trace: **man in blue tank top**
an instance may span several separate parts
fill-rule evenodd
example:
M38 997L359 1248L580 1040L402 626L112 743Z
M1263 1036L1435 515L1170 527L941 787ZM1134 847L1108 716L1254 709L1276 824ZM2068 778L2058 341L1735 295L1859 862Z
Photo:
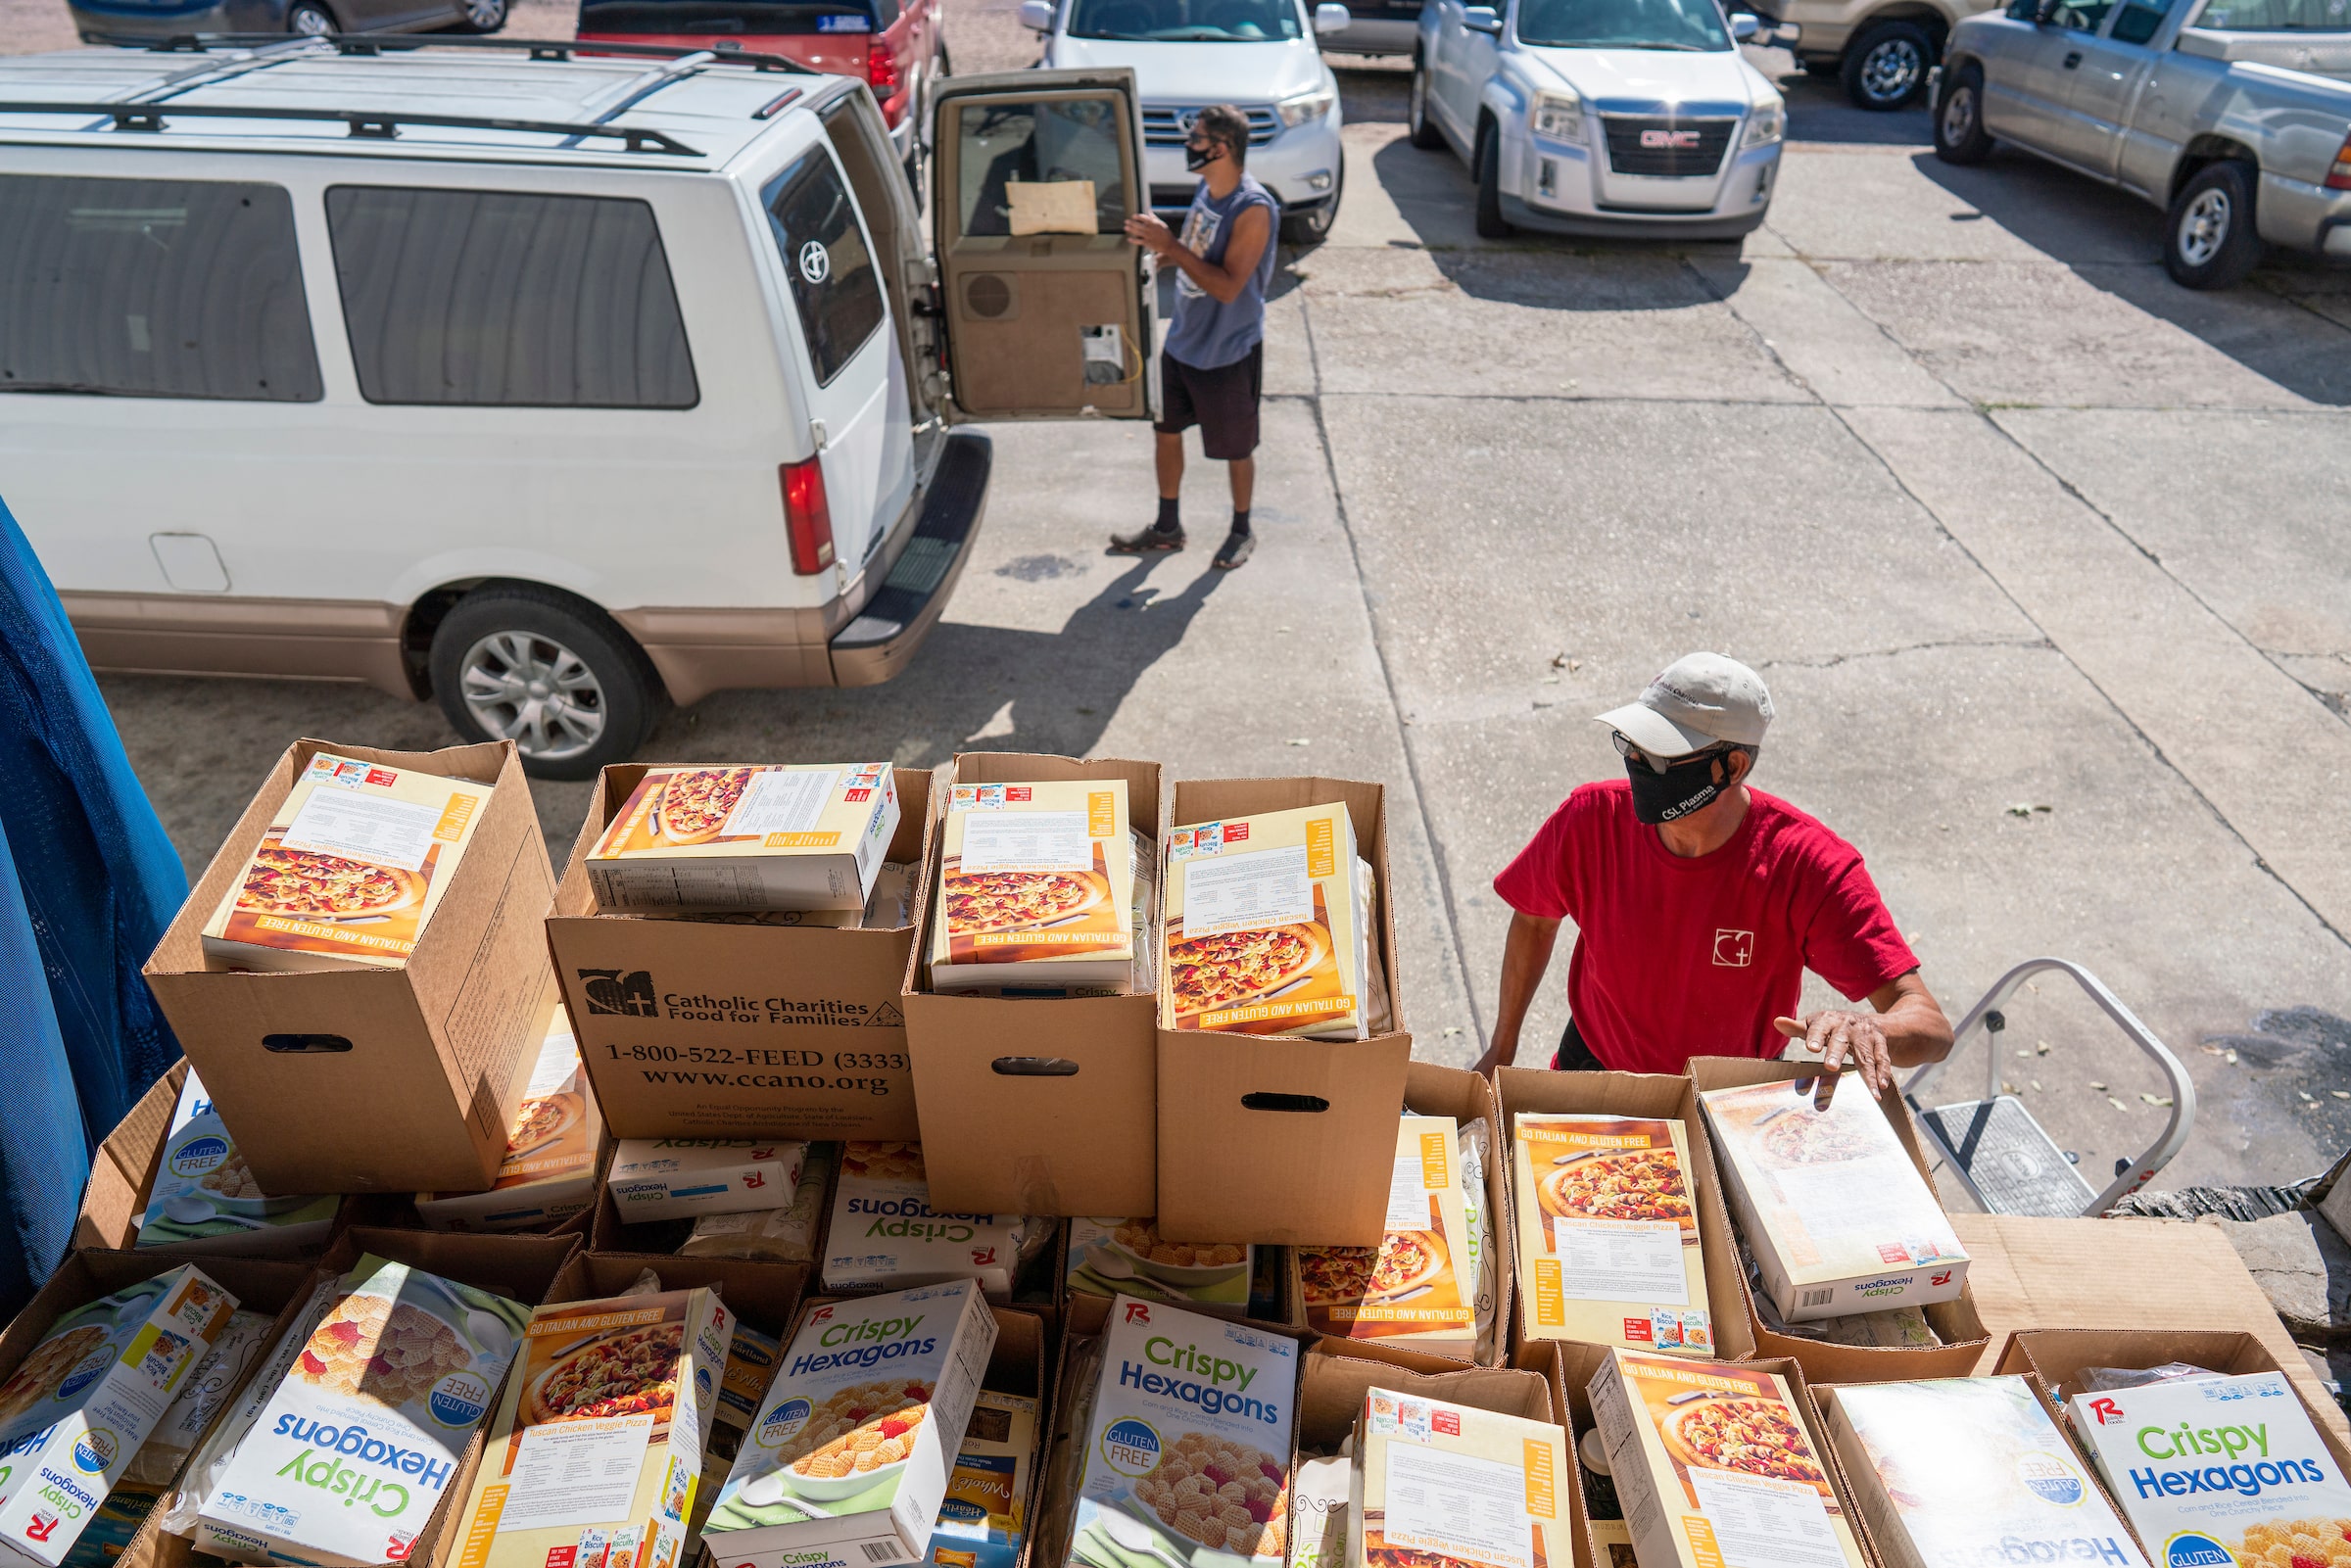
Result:
M1254 545L1250 522L1261 391L1266 292L1275 265L1274 230L1279 205L1267 189L1244 171L1250 126L1243 113L1228 105L1201 110L1187 133L1186 166L1202 175L1179 236L1149 212L1128 217L1126 235L1177 269L1176 311L1162 356L1162 417L1155 425L1159 515L1151 528L1111 539L1113 552L1136 554L1180 550L1186 542L1177 511L1184 462L1183 430L1199 425L1205 456L1228 462L1233 513L1230 532L1213 560L1216 568L1232 569L1248 559Z

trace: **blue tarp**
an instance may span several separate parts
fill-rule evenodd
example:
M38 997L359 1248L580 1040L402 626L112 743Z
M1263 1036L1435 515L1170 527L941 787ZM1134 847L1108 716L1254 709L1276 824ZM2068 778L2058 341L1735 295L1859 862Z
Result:
M7 1085L0 1134L0 1317L13 1314L64 1255L95 1146L180 1053L138 971L188 892L184 871L139 784L50 580L4 503L0 503L0 1068Z

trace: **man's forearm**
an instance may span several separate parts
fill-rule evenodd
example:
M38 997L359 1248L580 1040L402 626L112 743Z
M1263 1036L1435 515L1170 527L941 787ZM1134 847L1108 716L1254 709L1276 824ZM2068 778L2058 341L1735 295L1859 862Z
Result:
M1559 923L1514 913L1507 935L1493 1043L1508 1047L1513 1057L1518 1035L1531 1003L1548 969ZM1498 1057L1495 1065L1511 1065Z
M1229 303L1239 295L1239 282L1228 274L1223 267L1211 263L1184 246L1176 245L1164 252L1163 256L1219 303Z
M1897 1067L1917 1067L1944 1059L1953 1044L1953 1030L1946 1015L1914 970L1892 983L1871 999L1879 1008L1878 1024L1886 1040L1891 1061Z

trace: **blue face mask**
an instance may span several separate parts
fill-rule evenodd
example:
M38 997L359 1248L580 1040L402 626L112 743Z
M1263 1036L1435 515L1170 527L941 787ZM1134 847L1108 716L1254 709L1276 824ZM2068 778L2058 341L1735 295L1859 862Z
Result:
M1662 774L1653 770L1646 758L1626 760L1636 819L1653 826L1676 821L1707 805L1721 793L1723 786L1714 780L1717 765L1727 768L1725 753L1710 751L1671 763Z

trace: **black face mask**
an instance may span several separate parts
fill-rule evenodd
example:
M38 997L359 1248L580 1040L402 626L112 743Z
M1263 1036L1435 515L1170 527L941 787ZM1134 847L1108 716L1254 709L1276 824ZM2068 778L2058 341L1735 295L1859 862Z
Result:
M1640 822L1655 826L1676 821L1705 806L1720 794L1723 786L1714 782L1713 770L1718 763L1727 768L1727 756L1719 752L1708 752L1670 764L1662 775L1652 770L1647 760L1626 759L1635 815Z
M1214 161L1219 151L1218 147L1213 143L1198 148L1187 144L1184 151L1184 161L1187 171L1198 172Z

